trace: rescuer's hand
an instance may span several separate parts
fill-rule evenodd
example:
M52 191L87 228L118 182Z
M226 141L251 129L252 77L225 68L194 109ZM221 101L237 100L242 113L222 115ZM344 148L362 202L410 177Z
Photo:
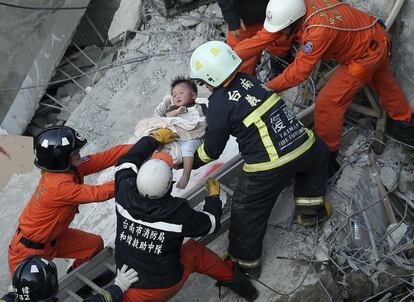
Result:
M208 194L208 196L212 197L213 196L219 196L220 192L220 186L219 182L211 178L209 178L206 183L206 190Z
M114 284L121 288L122 292L124 292L135 282L139 280L137 272L132 268L128 270L128 266L124 264L121 269L122 270L117 269L117 273Z

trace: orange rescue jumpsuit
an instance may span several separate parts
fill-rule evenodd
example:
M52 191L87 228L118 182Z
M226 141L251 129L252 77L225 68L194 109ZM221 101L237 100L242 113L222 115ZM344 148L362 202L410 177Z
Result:
M246 26L246 30L240 29L239 32L239 38L236 37L228 31L227 34L227 43L233 50L237 47L240 42L253 37L259 32L263 29L263 24L254 24ZM255 55L248 58L244 59L239 71L255 76L256 72L256 67L261 57L261 51ZM282 48L278 47L273 43L270 45L266 45L265 49L272 55L280 57L286 56L290 46L288 45Z
M105 201L114 197L114 180L100 185L87 185L83 183L84 176L95 173L114 165L119 158L130 149L131 145L119 145L100 153L84 157L82 162L76 169L61 173L43 172L39 183L33 195L20 216L17 230L11 241L8 251L10 273L13 274L17 265L29 255L39 255L49 259L58 258L76 259L72 267L78 266L89 259L103 249L103 241L100 236L79 230L68 228L78 210L80 204ZM44 248L28 248L21 242L22 237L39 244L43 244Z
M411 122L412 110L390 70L388 65L389 45L387 34L380 24L376 23L373 27L368 26L375 22L375 18L355 8L335 0L305 0L307 11L300 24L297 32L288 37L281 32L271 33L263 29L252 38L241 42L233 49L244 60L256 55L270 45L286 50L295 41L302 45L293 63L288 66L283 73L267 83L267 87L279 92L298 85L308 77L319 60L336 60L340 65L320 92L316 100L315 111L315 130L325 141L331 151L338 151L343 125L344 115L356 94L364 85L369 84L380 96L381 105L393 120ZM368 29L353 31L339 29L354 29L362 27L369 27ZM335 4L335 7L324 9Z

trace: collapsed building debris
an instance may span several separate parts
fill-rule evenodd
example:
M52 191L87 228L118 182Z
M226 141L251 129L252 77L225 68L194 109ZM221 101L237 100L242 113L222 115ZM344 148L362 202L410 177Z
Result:
M265 240L265 248L263 277L254 284L261 290L260 301L294 301L374 301L392 299L408 300L413 289L413 268L412 256L414 207L413 164L412 151L408 151L388 138L385 142L377 137L374 126L375 119L353 114L349 118L343 139L344 143L340 155L340 168L332 179L327 197L334 205L334 216L322 227L306 229L293 224L293 211L292 188L287 188L280 196L269 221L268 230ZM223 22L216 6L209 5L181 15L170 21L149 7L145 7L146 20L142 30L135 33L135 37L125 43L117 52L116 60L101 80L93 84L78 107L73 108L67 124L73 126L86 135L91 144L85 151L94 152L115 143L127 142L138 119L151 115L153 108L168 91L169 80L179 73L186 74L190 52L203 42L210 39L223 39ZM81 228L102 234L107 245L113 245L115 224L112 201L105 204L83 206L75 224ZM35 183L39 176L36 170L29 174L14 178L0 195L1 203L15 203L12 209L20 211L32 190L32 185L22 187L22 183ZM213 281L198 276L193 278L173 301L181 301L189 297L193 300L216 301L219 297ZM292 89L284 95L297 112L302 111L316 95L319 85L310 80L296 89ZM226 233L209 245L222 256L228 246ZM98 177L90 178L91 182L101 182L112 177L113 171L109 170ZM378 155L371 152L374 142L384 147L383 153ZM7 246L13 226L2 235L2 243ZM228 292L224 291L222 298L225 302L237 300ZM266 61L258 74L267 77L269 66ZM2 275L2 288L6 288L7 276ZM321 74L333 66L321 66ZM7 205L5 213L12 215L11 206ZM360 99L367 103L367 91ZM204 179L201 174L194 182Z

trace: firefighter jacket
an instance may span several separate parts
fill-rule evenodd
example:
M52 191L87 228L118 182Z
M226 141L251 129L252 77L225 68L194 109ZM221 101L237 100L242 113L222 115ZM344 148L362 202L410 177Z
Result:
M133 284L130 288L168 288L178 283L182 279L183 267L180 261L180 250L184 237L196 237L215 232L219 229L222 211L221 202L218 197L207 197L204 207L203 212L193 210L186 199L172 197L169 191L164 197L157 199L149 199L142 196L138 193L136 185L137 170L159 145L158 141L151 137L143 137L118 162L115 175L117 227L117 232L115 244L115 252L116 264L119 269L125 264L137 271L139 280Z
M88 156L82 157L82 162L78 167L66 172L61 173L43 172L39 183L33 195L20 216L18 228L24 237L32 241L40 243L47 243L57 239L66 231L78 210L80 204L95 202L102 202L114 197L114 180L100 185L88 185L84 184L84 176L92 174L114 165L120 156L124 154L132 146L128 145L119 145L103 152Z
M280 97L255 78L243 73L238 73L228 86L215 89L209 99L209 106L207 114L207 126L204 143L199 147L195 155L194 169L219 157L223 150L230 135L236 137L239 146L239 150L245 162L243 169L247 172L254 172L270 170L280 166L296 158L305 152L313 145L315 138L312 131L304 127Z
M281 32L271 33L262 28L254 37L240 42L234 50L243 60L255 55L272 45L284 51L279 56L285 56L293 41L302 45L296 56L295 61L286 68L283 73L267 83L268 87L279 92L296 86L305 80L310 74L319 60L335 60L340 64L348 65L354 60L364 56L371 43L377 35L377 31L384 31L377 23L375 18L345 3L334 0L305 0L306 13L302 20L297 32L288 37ZM335 6L330 8L327 6Z
M233 31L240 28L240 18L243 19L246 26L253 24L259 23L263 23L265 19L266 9L269 0L259 0L255 1L247 0L218 0L218 3L221 9L222 13L224 19L228 25L229 30Z

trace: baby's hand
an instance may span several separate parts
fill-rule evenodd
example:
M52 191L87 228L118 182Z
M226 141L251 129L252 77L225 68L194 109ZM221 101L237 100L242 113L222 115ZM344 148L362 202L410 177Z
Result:
M177 115L180 114L186 113L187 112L187 108L184 106L182 106L178 108L177 111Z
M177 181L176 187L179 189L185 189L189 181L189 176L184 175L183 174L178 182Z

